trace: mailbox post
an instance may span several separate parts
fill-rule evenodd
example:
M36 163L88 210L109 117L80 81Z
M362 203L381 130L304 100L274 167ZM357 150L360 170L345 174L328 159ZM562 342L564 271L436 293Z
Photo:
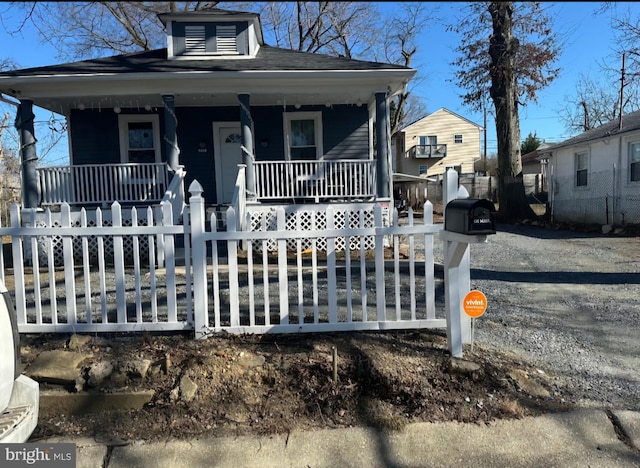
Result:
M450 354L455 357L463 357L463 344L471 343L471 318L463 313L463 298L470 290L470 267L469 244L487 242L487 236L495 233L495 209L492 203L487 200L463 198L458 198L458 175L456 171L450 170L444 174L444 230L440 232L440 237L443 242L445 294L445 308L447 324L447 338Z

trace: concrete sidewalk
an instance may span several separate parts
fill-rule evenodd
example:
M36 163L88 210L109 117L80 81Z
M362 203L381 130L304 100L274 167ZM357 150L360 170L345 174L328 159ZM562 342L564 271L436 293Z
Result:
M183 467L294 467L298 468L339 467L567 467L640 467L640 411L615 411L611 419L604 410L578 410L570 413L552 414L519 420L497 421L489 425L450 423L415 423L398 432L384 433L366 428L331 429L263 437L209 438L155 443L133 442L127 445L100 443L90 439L69 440L56 438L38 442L73 442L77 444L77 467L133 468L138 467L168 468Z

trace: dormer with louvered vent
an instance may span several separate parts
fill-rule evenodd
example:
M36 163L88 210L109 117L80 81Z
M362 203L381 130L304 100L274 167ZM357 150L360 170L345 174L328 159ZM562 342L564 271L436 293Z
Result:
M159 17L164 24L168 35L168 59L204 59L227 58L251 58L255 56L262 42L262 36L259 15L252 13L241 13L215 9L193 12L160 14Z

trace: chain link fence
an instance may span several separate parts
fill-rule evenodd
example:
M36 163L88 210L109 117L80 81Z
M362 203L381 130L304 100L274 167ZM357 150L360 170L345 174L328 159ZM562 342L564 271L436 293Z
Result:
M629 182L625 173L617 174L614 170L595 172L588 173L585 186L577 186L574 176L560 177L554 177L551 182L552 190L551 198L552 216L554 221L584 224L607 224L624 225L640 223L640 183Z

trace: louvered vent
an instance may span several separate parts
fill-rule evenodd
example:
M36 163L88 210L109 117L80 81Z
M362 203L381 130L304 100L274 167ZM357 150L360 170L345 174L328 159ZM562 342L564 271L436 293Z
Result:
M206 53L206 47L205 26L185 26L185 45L187 53L193 53L202 54Z
M237 51L237 42L236 29L235 25L216 25L216 32L217 52L236 53Z

